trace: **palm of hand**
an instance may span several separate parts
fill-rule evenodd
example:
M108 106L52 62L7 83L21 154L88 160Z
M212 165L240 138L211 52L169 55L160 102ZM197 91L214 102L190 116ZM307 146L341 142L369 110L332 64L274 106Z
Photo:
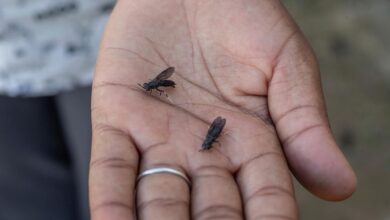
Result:
M260 217L297 218L291 178L278 139L285 145L292 145L312 130L327 129L325 112L320 112L323 106L318 86L318 75L306 73L316 69L315 62L299 31L278 2L260 3L256 1L201 1L197 3L168 1L158 4L154 1L124 2L119 3L108 26L100 55L94 84L93 103L94 144L92 157L91 180L99 180L100 184L91 184L91 204L93 216L114 214L127 219L133 211L132 198L137 171L161 165L180 169L191 177L193 185L191 195L184 181L168 175L151 176L141 181L138 187L138 215L143 219L186 219L190 216L189 203L191 199L191 214L195 219L222 216L240 219L243 215L248 219L256 219ZM144 83L169 66L174 66L177 72L170 78L177 83L176 89L165 89L169 97L147 94L136 83ZM224 132L210 151L198 152L210 124L218 115L228 119ZM311 122L305 121L291 129L291 119L298 117L301 111L314 117ZM300 83L297 78L311 85L296 91L293 87ZM101 183L102 177L108 174L117 184ZM293 165L298 175L306 175L298 163ZM304 94L309 98L298 97L299 103L287 99ZM108 185L116 186L114 192L107 192ZM314 105L310 100L319 100ZM306 184L312 184L309 177Z

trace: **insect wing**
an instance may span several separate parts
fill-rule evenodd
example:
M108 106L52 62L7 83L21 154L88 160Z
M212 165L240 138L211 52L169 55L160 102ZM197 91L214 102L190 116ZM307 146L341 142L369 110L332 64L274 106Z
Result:
M217 117L212 123L209 129L209 132L208 133L214 136L219 135L219 134L222 130L224 127L226 123L226 119L220 118L222 117Z
M174 74L175 69L174 67L170 67L160 73L155 79L159 80L163 80L167 79L172 76L173 72Z
M216 127L218 127L219 132L222 131L226 123L226 119L219 117L218 117L216 121Z

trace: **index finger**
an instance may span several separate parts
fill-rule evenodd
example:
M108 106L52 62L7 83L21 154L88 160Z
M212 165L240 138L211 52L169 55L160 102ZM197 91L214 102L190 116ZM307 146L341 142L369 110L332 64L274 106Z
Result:
M285 162L283 153L275 148L274 150L266 150L254 156L243 164L236 176L238 184L241 190L242 199L245 209L245 216L247 220L258 219L293 220L298 219L298 213L291 178L288 171L288 168Z

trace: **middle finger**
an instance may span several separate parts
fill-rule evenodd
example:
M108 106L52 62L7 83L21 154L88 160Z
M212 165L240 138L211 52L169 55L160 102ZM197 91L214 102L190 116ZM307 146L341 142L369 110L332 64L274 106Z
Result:
M231 173L225 168L213 165L201 166L197 168L192 176L193 183L192 194L192 216L194 220L213 219L230 219L238 220L243 219L241 199L237 185ZM204 152L206 154L213 152Z

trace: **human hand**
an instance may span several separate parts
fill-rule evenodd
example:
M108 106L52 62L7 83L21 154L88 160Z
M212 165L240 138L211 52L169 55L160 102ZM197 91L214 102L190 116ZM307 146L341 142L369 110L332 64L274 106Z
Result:
M298 28L279 1L271 0L215 0L211 1L189 0L137 0L129 1L119 0L107 26L102 43L94 80L92 104L93 140L90 174L90 198L92 219L134 219L135 211L140 219L213 219L217 217L227 219L297 219L297 210L292 183L286 159L293 173L308 190L324 199L339 200L347 198L354 191L356 179L353 172L337 146L329 128L321 90L318 66L310 48ZM146 93L136 85L153 78L168 66L174 66L177 72L170 78L177 83L176 89L166 89L170 99ZM217 115L227 119L225 133L219 138L220 146L216 145L210 151L198 152L210 124ZM173 175L157 174L143 178L135 189L138 171L161 165L172 167L186 173L192 179L191 191L183 180ZM137 205L133 204L136 191Z

